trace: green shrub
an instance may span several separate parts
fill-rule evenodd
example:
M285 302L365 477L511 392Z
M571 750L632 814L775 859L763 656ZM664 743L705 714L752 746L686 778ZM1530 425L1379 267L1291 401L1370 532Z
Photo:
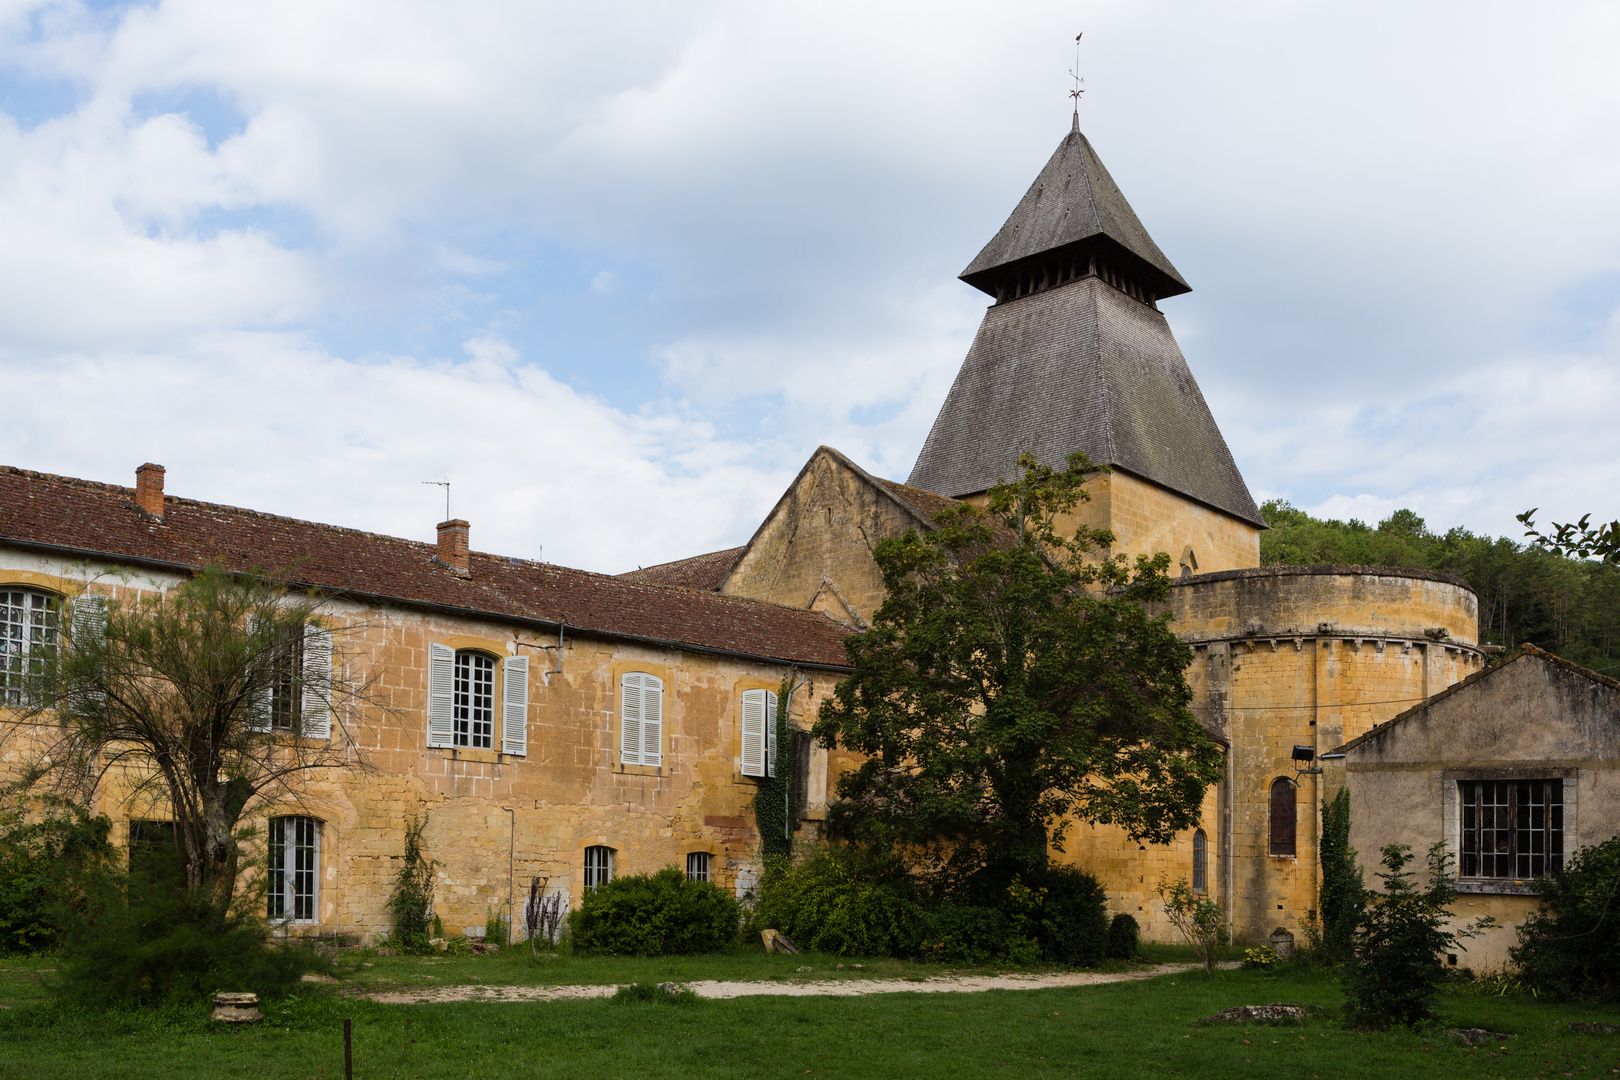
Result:
M753 929L776 929L804 948L845 955L884 956L915 956L923 930L922 910L911 900L906 883L888 866L877 864L846 848L819 849L797 864L782 859L771 861L761 884L759 902L750 924Z
M1415 1024L1430 1019L1440 986L1448 977L1440 955L1451 950L1459 940L1476 935L1492 922L1487 917L1462 930L1448 930L1451 917L1449 906L1457 896L1450 870L1451 859L1443 842L1433 845L1428 853L1429 887L1419 892L1407 867L1413 858L1407 845L1388 845L1382 849L1382 861L1388 872L1377 875L1385 884L1384 892L1366 891L1345 982L1348 1017L1355 1026L1382 1031L1395 1023Z
M87 881L75 907L64 910L64 930L56 991L70 1001L95 1008L129 1005L189 1004L205 1001L216 991L253 992L268 1000L287 994L305 972L329 967L308 945L273 943L269 925L257 914L263 893L242 895L224 908L209 894L174 884L172 874L154 874L142 881L105 870Z
M1004 912L995 908L946 904L928 912L923 920L923 931L918 953L922 959L951 963L980 963L1006 956L1010 931L1009 920Z
M1559 871L1533 882L1541 897L1540 908L1519 927L1519 944L1509 953L1520 968L1524 983L1537 991L1560 997L1583 997L1611 1001L1620 999L1620 836L1576 852Z
M1140 932L1139 924L1131 914L1121 912L1114 915L1109 925L1107 949L1106 954L1108 958L1128 961L1136 958L1139 952Z
M1323 804L1319 852L1321 875L1319 897L1320 929L1313 918L1306 932L1310 959L1330 964L1342 963L1351 956L1357 927L1363 912L1365 886L1355 849L1349 845L1350 813L1348 788L1341 788L1332 800Z
M1111 926L1106 906L1106 892L1095 878L1070 866L1054 865L1048 867L1040 884L1044 894L1038 917L1037 937L1042 958L1051 963L1094 967L1103 960L1107 952Z
M56 949L63 930L61 906L72 905L79 889L78 879L108 861L113 850L106 840L111 824L105 816L93 817L77 805L47 801L30 814L20 805L0 805L0 955L39 953Z
M568 917L575 950L637 956L688 954L721 950L736 943L741 913L737 900L711 883L689 880L680 869L670 866L653 874L620 876L587 892L579 908Z
M422 840L428 817L422 813L406 823L402 865L396 877L394 888L386 905L392 919L392 939L402 950L420 953L428 952L430 936L443 937L442 923L432 912L433 879L434 863L425 855Z
M691 989L676 983L648 983L632 982L617 989L612 998L615 1003L642 1003L688 1005L697 1003L697 996Z

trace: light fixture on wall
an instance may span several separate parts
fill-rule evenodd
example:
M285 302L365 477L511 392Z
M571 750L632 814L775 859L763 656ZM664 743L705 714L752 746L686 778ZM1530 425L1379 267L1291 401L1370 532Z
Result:
M1295 770L1297 775L1319 775L1323 773L1323 767L1311 765L1316 756L1314 748L1308 745L1295 744L1292 750L1292 759L1295 763Z

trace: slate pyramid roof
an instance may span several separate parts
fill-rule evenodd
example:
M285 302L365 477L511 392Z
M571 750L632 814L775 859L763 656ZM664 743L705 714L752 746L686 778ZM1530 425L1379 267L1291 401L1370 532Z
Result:
M1191 288L1152 239L1077 125L1063 140L998 233L960 275L961 279L995 296L998 274L1024 261L1051 255L1073 247L1095 247L1132 266L1159 298L1190 292Z
M1072 452L1083 451L1094 461L1116 467L1263 528L1264 521L1154 297L1174 294L1157 288L1173 281L1177 292L1191 291L1152 241L1084 138L1072 131L998 234L962 276L999 299L989 309L909 477L909 485L954 498L972 495L1013 476L1019 455L1033 449L1043 463L1059 467Z

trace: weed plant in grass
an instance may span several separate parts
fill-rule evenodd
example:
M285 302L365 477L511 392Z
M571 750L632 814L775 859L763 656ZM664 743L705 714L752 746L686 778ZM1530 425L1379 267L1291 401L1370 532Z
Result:
M469 1077L717 1078L802 1077L859 1080L992 1077L1043 1078L1191 1077L1310 1078L1612 1076L1620 1064L1620 1041L1568 1033L1568 1020L1620 1022L1620 1009L1550 1004L1536 999L1442 996L1439 1007L1446 1027L1471 1026L1518 1034L1507 1046L1467 1048L1437 1029L1370 1033L1345 1030L1338 1012L1340 988L1317 969L1281 972L1223 972L1069 989L961 994L899 994L849 998L757 998L695 1002L674 1009L659 1000L387 1006L311 990L267 1007L265 1025L246 1031L213 1031L201 1009L88 1012L56 1006L0 1010L0 1080L23 1078L251 1077L257 1080L342 1075L342 1020L353 1019L356 1077L462 1078ZM1200 1026L1198 1018L1232 1005L1282 1000L1319 1005L1325 1013L1300 1026Z

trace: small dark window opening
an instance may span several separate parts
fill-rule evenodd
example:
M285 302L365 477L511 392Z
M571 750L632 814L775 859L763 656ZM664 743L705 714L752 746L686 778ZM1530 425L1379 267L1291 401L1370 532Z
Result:
M1564 855L1562 779L1516 781L1460 781L1461 811L1461 877L1523 879L1543 876L1562 868Z
M186 882L185 862L176 823L172 821L130 820L128 837L129 899L132 905L176 889L184 889Z
M711 880L710 875L711 855L706 852L692 852L687 855L686 866L686 871L688 880L707 882Z
M1195 831L1192 841L1192 887L1195 893L1207 893L1207 839L1204 831L1200 829Z
M611 879L613 871L613 854L610 848L599 844L585 848L584 879L584 888L588 891L608 883Z
M1270 855L1296 856L1296 790L1292 782L1286 778L1277 778L1270 787Z

